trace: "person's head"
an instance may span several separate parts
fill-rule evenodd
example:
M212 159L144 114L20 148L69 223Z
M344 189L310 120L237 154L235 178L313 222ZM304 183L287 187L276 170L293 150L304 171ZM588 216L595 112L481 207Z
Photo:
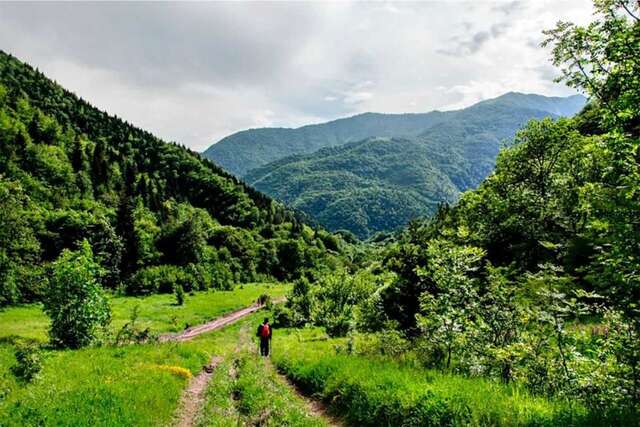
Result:
M269 323L269 319L268 318L264 318L263 324L267 324Z

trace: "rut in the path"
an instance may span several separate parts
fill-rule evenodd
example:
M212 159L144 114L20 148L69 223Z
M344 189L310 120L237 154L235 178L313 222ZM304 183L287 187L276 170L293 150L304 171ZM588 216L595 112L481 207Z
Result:
M302 390L285 375L279 372L275 366L269 360L269 364L273 370L274 369L280 379L291 388L294 390L301 400L303 400L307 408L307 412L312 416L322 418L329 427L346 427L347 425L343 420L333 415L329 412L326 404L320 400L308 397Z
M220 357L212 357L210 364L205 366L199 374L191 379L187 387L183 392L178 413L180 418L173 424L177 427L192 427L195 423L198 414L204 403L206 388L211 378L214 374L216 368L223 359Z

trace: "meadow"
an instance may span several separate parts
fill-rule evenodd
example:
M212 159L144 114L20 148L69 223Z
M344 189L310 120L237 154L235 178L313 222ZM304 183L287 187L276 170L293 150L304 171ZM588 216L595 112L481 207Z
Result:
M149 328L151 332L178 332L190 326L205 322L229 312L249 306L257 300L259 296L266 293L275 298L285 295L290 287L282 284L257 283L237 286L233 291L214 290L194 293L186 296L186 304L177 306L174 294L157 294L144 297L114 296L110 297L112 312L111 330L116 331L129 321L134 310L137 306L138 313L136 324L140 329ZM49 326L49 320L42 310L41 304L29 304L20 306L12 306L0 310L0 338L16 337L32 339L44 342L47 338L47 330Z
M257 323L261 313L257 313L242 322L184 343L150 343L117 347L109 345L90 347L78 350L44 350L42 356L42 370L32 382L26 383L17 379L10 370L16 363L14 352L16 343L31 339L46 340L47 320L37 306L8 308L0 314L0 426L64 425L87 426L127 425L145 426L170 424L182 391L192 376L198 373L213 355L227 355L237 344L240 327L247 322ZM266 293L273 297L284 294L288 288L284 285L257 284L244 286L228 292L200 293L188 297L184 306L173 306L172 295L160 295L144 298L117 297L112 299L114 310L114 328L124 323L135 305L140 304L140 323L158 332L177 330L172 319L176 317L179 325L186 323L192 324L210 319L254 302L259 295Z
M395 358L349 354L349 348L354 344L346 338L328 338L320 328L279 330L281 338L273 359L276 367L308 394L325 401L331 411L343 417L352 425L367 426L434 426L457 425L490 426L558 426L633 425L633 419L604 419L575 402L533 396L521 387L506 385L488 379L466 377L420 367L410 355Z

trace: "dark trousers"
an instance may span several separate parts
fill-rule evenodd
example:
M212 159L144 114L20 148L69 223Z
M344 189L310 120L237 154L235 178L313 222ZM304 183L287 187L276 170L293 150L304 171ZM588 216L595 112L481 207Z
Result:
M269 354L269 341L271 341L267 338L260 338L260 354L263 356L268 356Z

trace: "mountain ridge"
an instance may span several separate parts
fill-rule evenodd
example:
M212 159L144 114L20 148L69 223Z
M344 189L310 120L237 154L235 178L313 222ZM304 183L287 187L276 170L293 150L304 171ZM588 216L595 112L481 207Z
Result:
M492 100L483 101L467 108L453 111L429 121L429 125L416 135L408 137L372 137L321 148L310 153L296 153L248 171L243 177L248 184L296 209L303 211L330 230L346 229L365 239L376 233L394 230L404 225L413 218L433 214L440 203L454 203L461 192L475 188L493 169L498 152L503 142L513 138L517 130L532 119L554 118L575 113L584 104L584 98L577 96L565 98L551 98L535 95L510 93Z
M493 102L497 102L513 104L522 103L524 96L528 104L534 103L536 108L558 115L571 115L553 108L548 104L569 102L584 105L585 98L580 95L573 95L569 97L548 97L540 95L509 92L496 98L485 100L462 109L443 111L437 110L421 113L388 113L366 112L321 123L311 124L293 128L282 127L253 128L236 132L223 138L206 149L202 155L236 176L241 177L251 170L290 155L310 153L327 146L334 146L375 136L402 137L415 137L438 121L478 105L487 105Z

